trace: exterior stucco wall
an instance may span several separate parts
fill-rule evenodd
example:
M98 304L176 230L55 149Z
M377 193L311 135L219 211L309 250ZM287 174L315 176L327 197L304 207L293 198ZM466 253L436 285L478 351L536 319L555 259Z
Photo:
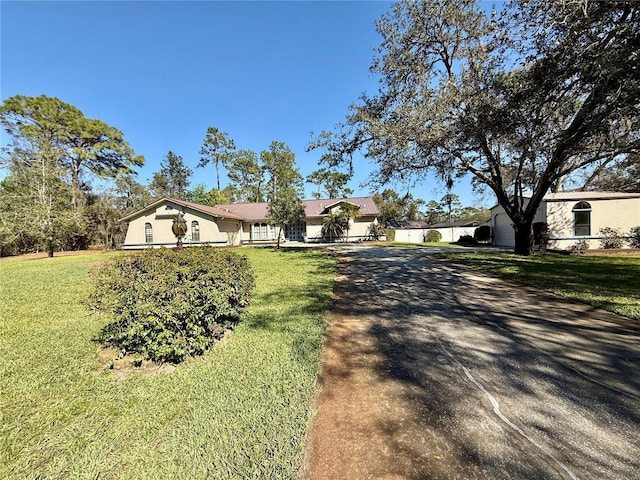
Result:
M423 229L395 229L395 242L412 243L419 244L424 242L424 238L428 231L433 230L438 231L441 235L441 242L457 242L461 236L469 235L473 237L476 227L443 227L445 228Z
M640 226L640 198L575 198L577 199L545 200L537 211L534 222L544 222L548 225L550 237L547 247L551 249L566 250L581 240L588 240L590 248L599 248L601 235L597 232L604 227L618 228L625 235L632 227ZM511 222L501 206L496 206L491 209L492 217L492 232L495 245L506 247L515 247L514 233ZM575 236L574 231L574 218L573 209L577 203L583 201L587 202L591 207L591 222L590 235L584 236Z
M219 236L222 238L226 238L228 245L237 245L241 244L242 238L242 226L240 221L234 220L219 220L216 222L219 232Z
M351 221L351 225L350 229L348 233L349 237L349 240L364 240L368 238L370 233L370 228L373 223L376 222L376 218L372 217L363 216Z
M123 246L124 249L157 248L164 246L171 247L176 245L177 240L172 231L172 224L179 211L184 211L184 218L187 224L187 232L183 240L184 246L208 244L227 245L228 237L226 232L221 232L217 223L211 218L203 215L196 211L174 207L170 205L164 204L153 210L144 212L139 216L129 221L127 232ZM200 242L193 240L192 235L192 221L197 221L200 229ZM151 223L154 242L145 242L145 223ZM166 209L168 205L172 209ZM220 222L225 225L225 221Z
M601 236L599 232L601 228L607 227L616 228L626 235L632 227L640 226L640 198L629 198L625 199L593 199L547 202L547 222L549 226L551 238L548 247L554 249L567 249L580 240L588 240L590 248L599 248ZM591 222L590 235L584 236L575 236L574 231L574 219L573 208L580 201L586 201L591 207Z
M354 241L369 239L370 229L371 225L377 222L377 218L370 216L363 216L350 221L350 228L348 234L348 241ZM318 218L307 218L306 225L307 241L312 242L316 242L323 241L321 229L322 229L322 224L325 217L320 217ZM346 241L346 235L344 239Z
M306 232L308 241L320 241L322 238L321 228L322 228L322 218L314 218L312 219L307 219L306 224Z

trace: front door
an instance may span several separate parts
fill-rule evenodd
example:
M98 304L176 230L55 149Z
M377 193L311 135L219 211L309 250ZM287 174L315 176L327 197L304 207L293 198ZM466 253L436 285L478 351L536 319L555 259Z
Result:
M285 231L285 236L288 241L303 241L303 236L306 231L306 223L302 222L294 224L287 225Z

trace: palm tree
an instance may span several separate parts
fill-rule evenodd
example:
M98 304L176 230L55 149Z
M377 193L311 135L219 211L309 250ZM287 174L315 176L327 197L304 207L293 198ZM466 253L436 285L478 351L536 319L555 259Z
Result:
M336 239L341 238L345 230L348 230L349 223L349 219L342 214L342 212L336 213L332 211L328 215L324 220L321 229L322 238L329 238L330 242L332 242Z

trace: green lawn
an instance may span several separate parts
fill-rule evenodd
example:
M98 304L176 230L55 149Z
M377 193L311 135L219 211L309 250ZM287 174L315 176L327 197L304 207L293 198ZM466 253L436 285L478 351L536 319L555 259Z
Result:
M537 254L527 257L516 256L511 254L485 253L450 253L445 255L448 259L506 278L596 306L640 320L640 255L614 255L588 256L553 254Z
M0 305L0 479L95 479L174 479L296 478L303 451L306 429L311 418L326 314L330 305L335 263L333 257L311 250L244 249L238 252L248 256L256 272L257 288L246 320L238 326L233 336L200 358L181 363L174 373L117 380L111 372L98 372L97 345L91 340L108 320L105 316L88 313L80 301L88 290L88 273L92 265L115 254L92 254L46 259L4 258L0 263L1 300Z

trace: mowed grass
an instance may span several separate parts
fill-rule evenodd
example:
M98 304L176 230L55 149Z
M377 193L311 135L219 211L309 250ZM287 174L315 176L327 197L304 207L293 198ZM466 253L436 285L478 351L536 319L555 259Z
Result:
M640 320L640 255L615 255L585 256L542 253L524 257L503 253L488 253L449 253L445 256L454 261L503 277L566 297L599 307L623 315Z
M237 328L233 335L203 356L183 363L170 375L134 376L118 381L110 371L100 371L96 353L98 346L92 339L109 318L87 311L80 301L87 293L91 266L116 254L94 254L38 260L5 259L0 262L1 299L0 306L0 479L205 479L295 479L301 462L307 426L310 422L327 312L329 308L336 261L328 255L310 250L245 249L237 251L249 258L256 274L257 286L247 317Z

